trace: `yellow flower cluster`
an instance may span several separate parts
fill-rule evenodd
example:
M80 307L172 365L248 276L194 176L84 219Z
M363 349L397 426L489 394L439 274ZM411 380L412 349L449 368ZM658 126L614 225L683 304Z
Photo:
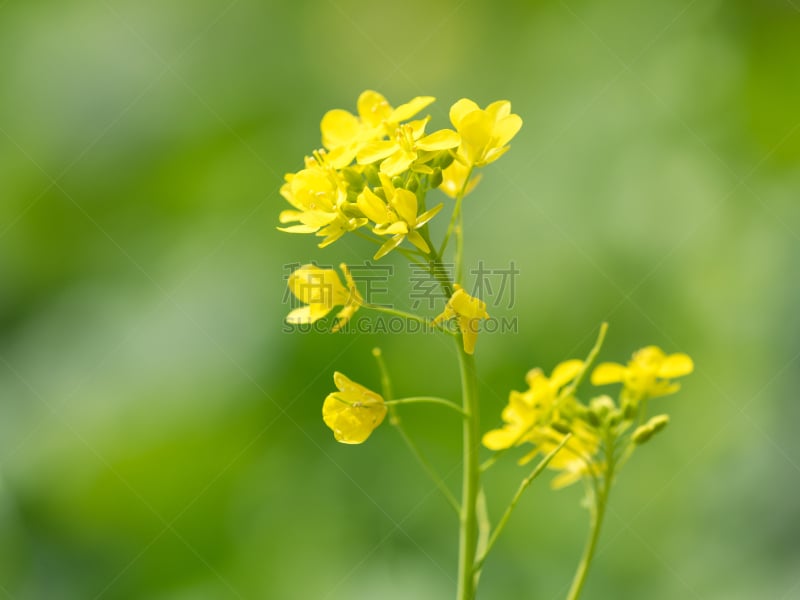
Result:
M320 127L323 147L305 159L305 167L299 172L286 174L281 194L293 208L280 212L280 230L291 233L313 234L323 238L319 247L330 245L348 232L367 227L377 236L388 238L375 254L376 260L386 255L406 240L424 254L430 254L431 248L420 230L440 211L442 204L426 209L425 191L438 186L451 197L468 193L479 180L470 176L474 167L481 167L499 158L508 148L508 143L521 127L522 119L510 112L510 102L497 101L482 109L469 99L461 99L451 107L450 116L454 129L442 129L430 133L426 132L430 117L411 120L436 99L427 96L417 97L395 108L378 92L367 90L358 97L356 114L340 109L331 110L323 116Z
M644 399L676 392L679 386L672 378L689 374L693 369L691 358L685 354L666 355L658 347L650 346L636 352L627 366L603 362L592 371L592 384L623 383L619 405L608 395L595 396L586 406L575 395L575 385L586 369L586 362L575 359L560 363L548 377L539 369L531 370L526 377L528 388L525 392L511 391L507 407L502 411L503 427L485 433L482 442L488 449L499 451L525 444L532 444L534 449L519 461L522 465L538 455L547 455L559 445L567 434L571 434L565 445L551 460L547 467L561 472L553 481L553 487L560 488L571 484L586 476L595 477L602 475L606 468L606 452L615 450L602 447L608 439L618 440L635 422L643 422ZM625 443L639 446L666 426L669 418L661 414L635 429Z

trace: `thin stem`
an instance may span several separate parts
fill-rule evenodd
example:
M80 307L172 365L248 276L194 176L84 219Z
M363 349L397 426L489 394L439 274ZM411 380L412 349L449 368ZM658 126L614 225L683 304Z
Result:
M614 449L615 439L610 431L606 438L606 454L608 462L606 472L601 483L595 480L594 493L595 504L592 510L590 532L583 554L566 600L578 600L582 590L593 558L595 553L601 530L610 491L613 480L615 467L614 456Z
M449 223L448 228L438 252L438 256L443 256L451 235L453 231L461 213L461 205L474 169L474 166L470 166L467 174L465 177L464 182L455 199L456 204Z
M443 398L422 396L420 397L411 397L394 400L389 400L384 403L388 406L407 404L417 404L421 403L436 404L444 406L458 413L464 417L469 417L459 406L452 402Z
M566 444L572 436L572 434L567 434L556 447L541 460L534 469L521 483L511 501L491 535L485 549L475 563L475 571L478 575L482 568L483 564L492 548L496 542L521 498L523 493L530 485L541 473L555 456Z
M376 347L372 352L378 365L381 375L381 383L383 395L389 407L390 422L397 430L412 454L428 476L433 482L456 513L460 514L461 509L454 495L446 485L441 477L422 453L416 444L407 433L403 427L394 405L392 386L388 370L380 349Z
M603 344L607 332L608 326L608 322L603 322L600 326L598 336L594 345L587 356L581 369L573 381L569 385L565 387L559 395L559 399L568 397L572 395L580 384L591 366L594 362Z
M461 508L458 501L436 470L430 463L404 428L401 423L399 418L394 413L390 419L391 424L395 427L419 464L444 497L447 502L457 514L461 514ZM394 410L390 407L390 412Z
M382 306L365 303L361 303L361 307L368 309L373 310L401 318L421 323L431 329L435 329L454 336L456 334L439 325L434 325L432 320L424 317L396 309Z
M457 342L461 376L463 407L468 416L463 420L463 470L459 541L458 600L473 600L475 596L475 584L476 580L474 568L476 556L478 537L477 503L480 486L479 446L480 442L479 428L478 383L474 357L464 350L461 335L458 335Z

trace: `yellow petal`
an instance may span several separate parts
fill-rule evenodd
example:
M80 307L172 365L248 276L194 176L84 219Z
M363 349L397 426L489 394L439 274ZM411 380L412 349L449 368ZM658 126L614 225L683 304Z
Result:
M474 101L464 98L462 98L452 105L449 112L451 122L458 130L463 119L467 114L481 109L479 107Z
M391 204L399 216L407 223L413 226L416 222L418 203L416 194L406 189L397 189L394 195L391 199Z
M489 114L497 121L510 114L511 108L510 102L506 100L499 100L488 105L485 110Z
M518 434L516 431L509 428L502 428L489 431L482 437L482 444L487 448L494 451L506 449L512 447L516 441Z
M454 293L450 300L451 305L457 314L467 317L481 319L489 318L486 308L485 302L466 293L460 286Z
M462 141L467 147L468 152L470 149L475 153L480 153L488 144L492 137L494 122L490 115L481 110L467 114L462 120L458 131L461 135ZM476 155L472 156L473 160L479 157Z
M286 322L292 324L310 324L326 316L332 309L332 307L319 304L313 304L292 310L285 318Z
M346 304L349 294L348 290L342 284L337 273L331 269L321 269L313 265L304 265L293 272L288 279L288 286L291 292L299 299L306 304L320 304L330 308L334 306Z
M319 228L315 226L311 226L305 225L300 224L287 227L279 227L277 228L279 231L291 233L312 233L316 232Z
M359 115L364 122L373 127L381 125L384 120L388 119L391 114L392 110L390 105L383 95L372 90L365 90L359 97L357 103L357 108Z
M447 129L443 129L423 137L416 142L416 148L427 151L439 151L449 149L458 146L461 140L459 134L454 131Z
M522 119L517 115L513 114L505 117L496 122L493 131L494 140L493 141L494 145L499 146L504 146L518 133L522 126Z
M359 123L357 118L348 111L339 109L335 109L327 112L323 117L320 125L323 146L330 150L349 144L357 138L359 131Z
M430 96L419 96L421 97L416 97L409 102L399 106L392 112L388 119L389 122L394 123L399 123L407 120L414 116L426 107L435 101L435 98Z
M474 354L475 347L480 326L480 319L461 316L459 316L458 321L462 336L464 351L468 354Z
M573 359L561 363L555 367L550 378L551 383L558 388L562 387L571 381L576 377L583 367L583 360Z
M381 172L391 177L397 176L406 171L417 157L417 153L399 148L397 151L383 161L380 168Z
M682 353L675 353L666 357L662 363L656 375L661 378L672 378L679 377L690 374L694 368L693 360L686 354Z
M416 220L416 227L418 228L424 225L430 221L443 207L443 203L440 204L419 215Z
M378 141L367 145L358 152L356 161L360 164L371 164L388 157L398 150L399 146L395 141Z
M373 258L377 260L381 258L387 254L400 245L405 237L406 236L402 234L398 234L391 238L381 246L374 256Z
M357 198L357 206L365 216L377 224L386 223L392 221L393 215L384 201L368 188L364 188Z
M423 238L415 229L407 233L407 238L413 245L426 254L430 254L430 249L428 245Z
M591 377L591 383L594 385L602 385L621 382L624 378L627 370L622 364L608 362L599 364L593 371Z

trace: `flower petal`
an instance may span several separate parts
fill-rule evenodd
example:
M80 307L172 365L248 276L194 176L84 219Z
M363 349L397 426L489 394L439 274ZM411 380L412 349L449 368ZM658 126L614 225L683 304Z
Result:
M518 133L521 128L523 123L521 118L514 113L503 118L496 122L493 130L494 138L494 144L497 146L504 146Z
M468 114L475 111L480 110L479 106L473 101L465 98L462 98L452 105L449 112L451 123L458 129L463 118Z
M406 236L402 234L398 234L391 238L380 247L373 257L376 261L387 254L400 245L405 237Z
M391 200L391 205L400 217L410 225L414 226L416 222L418 203L416 194L408 190L400 188L396 190Z
M494 451L506 449L513 446L518 436L518 432L510 428L504 428L488 431L482 438L482 444L487 448Z
M417 153L403 149L399 149L394 153L383 161L380 168L381 172L391 177L394 177L406 171L417 157Z
M553 371L550 378L551 384L560 389L576 377L583 367L583 360L573 359L558 364Z
M686 353L676 353L667 356L662 363L657 373L657 377L669 379L684 376L690 374L694 368L694 364L691 358Z
M399 123L407 120L414 116L426 107L435 101L435 98L430 96L420 96L414 98L409 102L399 106L394 110L388 118L389 123Z
M399 146L395 141L377 141L369 144L360 150L357 155L357 162L360 164L371 164L384 159L391 155L398 150Z
M442 129L431 134L424 136L416 142L416 148L427 151L439 151L449 149L458 146L461 140L459 134L452 130L448 129Z
M345 110L339 109L335 109L327 112L323 117L320 125L323 146L330 150L352 143L357 137L359 133L359 125L358 118Z
M390 209L384 201L368 188L365 188L357 198L357 203L358 207L365 216L377 224L386 223L392 221L394 216Z
M337 273L331 269L322 269L313 265L304 265L296 270L290 275L287 283L290 290L297 298L306 304L319 304L327 307L329 311L333 306L346 304L349 294L348 290L342 284Z
M379 93L372 90L365 90L359 97L357 101L357 108L359 115L364 122L370 126L375 127L380 126L384 120L388 119L392 111L391 107L385 97Z
M624 378L627 370L622 364L607 362L598 365L593 371L591 377L591 383L594 385L602 385L621 382Z

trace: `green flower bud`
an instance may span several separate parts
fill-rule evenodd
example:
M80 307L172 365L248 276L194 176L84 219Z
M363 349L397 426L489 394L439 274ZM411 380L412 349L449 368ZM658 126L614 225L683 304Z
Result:
M432 188L437 188L442 183L443 179L442 172L441 168L436 168L429 179L431 189Z
M571 432L571 428L567 422L562 420L551 423L551 428L559 433L563 434L567 434Z

